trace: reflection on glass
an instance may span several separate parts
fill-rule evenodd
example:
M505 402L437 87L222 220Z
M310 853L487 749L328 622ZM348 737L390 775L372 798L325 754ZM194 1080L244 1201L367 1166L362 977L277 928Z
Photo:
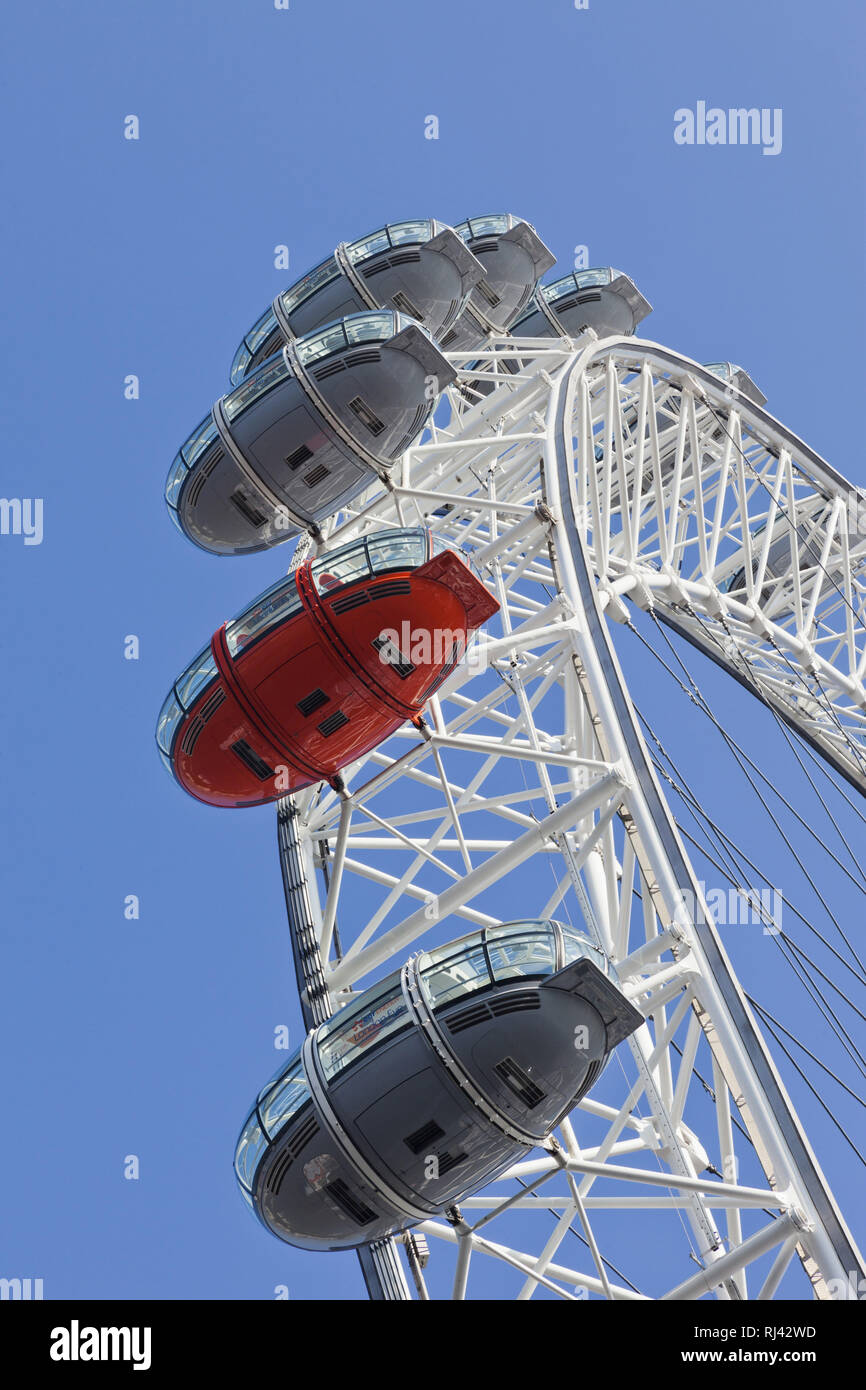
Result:
M571 927L544 919L509 923L500 927L490 928L422 955L418 964L422 985L431 1007L436 1010L466 994L514 979L549 976L573 961L586 957L612 978L616 978L613 968L599 947Z
M539 923L534 929L521 932L510 929L490 929L487 933L488 955L495 980L499 983L512 978L551 975L556 971L556 938L552 925Z
M601 948L591 941L584 935L568 924L560 924L560 930L562 935L564 952L564 965L582 958L587 958L608 976L615 979L615 972L609 960Z
M319 594L327 594L336 589L370 574L370 567L367 555L366 544L363 540L340 549L314 563L311 572Z
M188 470L180 452L173 462L166 484L165 495L169 505L176 508L180 491Z
M190 708L207 684L218 677L218 672L209 644L194 660L175 684L176 693L185 710Z
M480 934L455 944L432 951L421 958L420 967L422 984L428 997L431 1008L438 1009L456 997L489 986L492 982Z
M309 273L288 290L281 295L281 303L287 315L292 313L297 307L339 276L341 272L335 258L332 256Z
M309 1086L298 1054L287 1070L281 1075L276 1084L270 1083L260 1098L258 1108L267 1137L272 1140L292 1117L311 1099Z
M381 1042L409 1022L409 1012L404 1000L400 980L400 971L384 980L374 994L370 990L359 1005L351 1005L322 1027L317 1036L317 1048L325 1076L329 1080L361 1056L372 1044Z
M347 254L352 263L356 264L362 260L389 249L391 244L388 235L387 228L378 231L350 244L347 248Z
M278 332L278 324L272 307L269 306L246 335L246 343L252 354L255 354L269 337Z
M369 558L373 571L378 573L391 569L405 569L418 567L426 561L428 540L427 534L422 528L416 530L389 532L370 537L368 541Z
M433 224L428 220L417 220L388 225L386 229L390 238L391 245L395 247L402 244L428 241L433 233Z
M177 699L173 688L165 701L159 715L156 734L158 745L165 754L170 754L175 735L184 715L184 711Z
M210 444L214 442L218 436L211 414L208 414L181 448L181 453L189 469L192 467Z
M370 576L391 570L416 568L426 562L430 535L424 527L381 531L350 543L322 557L312 564L311 572L319 594L330 594L336 589Z
M266 631L276 626L302 609L302 603L297 591L294 573L278 582L258 597L254 603L240 614L226 626L226 639L229 651L232 657Z
M254 1110L248 1119L239 1139L235 1156L235 1170L240 1182L247 1190L251 1190L258 1164L267 1147L267 1140L259 1124L257 1115Z
M514 223L514 219L509 215L492 215L469 219L465 222L455 226L455 231L465 241L487 235L500 235L507 231Z
M243 341L237 351L232 362L230 374L230 379L233 385L237 385L242 379L246 373L252 359L252 355L245 341Z
M351 344L386 338L396 331L395 320L395 315L389 311L368 314L348 317L344 322L347 342Z
M552 302L574 291L595 286L605 286L611 283L612 278L621 274L608 267L590 269L573 273L541 288L541 292L547 302Z
M292 375L281 350L280 351L261 365L247 381L223 398L223 407L227 420L234 419L279 383Z

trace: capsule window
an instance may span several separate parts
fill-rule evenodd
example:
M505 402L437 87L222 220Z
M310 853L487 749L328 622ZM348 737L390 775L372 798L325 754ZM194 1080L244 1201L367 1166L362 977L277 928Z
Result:
M540 926L535 930L517 934L512 931L499 934L494 928L487 933L488 954L495 981L501 982L516 978L553 975L557 967L555 934L551 926Z
M410 1021L408 1009L404 1001L399 971L386 979L374 999L365 1001L362 1007L353 1009L351 1005L321 1028L317 1036L318 1053L325 1076L329 1080L361 1057L367 1049L395 1033Z
M218 432L210 413L199 425L182 447L180 452L188 468L192 468L209 446L217 440Z
M458 949L446 947L429 953L426 959L428 963L421 969L421 978L431 1007L435 1010L464 995L491 985L492 981L483 945L477 936L461 943Z
M184 711L176 696L173 688L163 705L158 719L156 735L158 745L161 751L168 756L171 752L172 746L178 728L184 717Z
M185 709L189 709L207 685L218 676L218 671L209 645L204 648L176 682L175 688L180 702Z
M473 239L486 235L503 235L513 223L513 219L508 215L491 215L470 219L454 229L464 240Z
M279 1132L311 1098L308 1082L299 1058L294 1065L259 1102L259 1112L267 1137L273 1140Z
M259 1123L258 1116L255 1110L249 1117L238 1141L235 1158L235 1170L240 1183L249 1191L252 1187L259 1162L267 1147L267 1139Z
M272 307L268 307L247 334L245 341L252 354L256 353L267 339L278 331L278 323Z
M233 420L249 408L282 381L292 375L281 350L265 362L247 381L223 398L223 409L227 420Z
M253 605L245 610L226 626L225 635L230 655L234 657L251 643L301 610L302 602L298 594L294 574L277 583L260 596Z
M174 461L167 480L165 492L167 503L176 509L181 488L186 478L188 470L182 456L179 452Z
M354 544L343 548L315 562L312 567L312 576L318 592L325 595L338 588L370 576L371 572L365 542L362 540Z
M281 296L281 303L287 315L324 287L340 276L340 270L335 258L332 257L314 269Z

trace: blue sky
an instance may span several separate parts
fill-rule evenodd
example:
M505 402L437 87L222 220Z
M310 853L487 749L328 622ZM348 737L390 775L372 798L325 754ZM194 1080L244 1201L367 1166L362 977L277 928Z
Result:
M44 1278L46 1297L268 1298L286 1283L295 1297L357 1297L363 1292L354 1257L306 1258L255 1230L231 1186L231 1147L253 1092L277 1064L273 1028L285 1022L300 1041L275 855L273 814L209 812L172 789L159 765L151 739L155 717L170 681L218 623L274 580L284 557L220 561L187 546L170 525L162 500L164 476L177 447L226 385L240 335L278 291L346 240L391 220L427 215L453 222L476 213L513 209L536 225L566 271L576 245L630 273L655 308L642 333L701 360L732 359L746 365L769 398L769 408L854 481L866 485L857 429L845 405L858 400L864 314L864 17L861 5L831 0L695 5L686 0L292 0L286 13L267 0L19 5L4 20L4 495L45 499L42 545L24 546L22 537L0 536L4 676L2 1275ZM661 676L647 677L645 698L723 821L724 813L775 862L772 833L741 798L741 782L715 752L712 734L681 702L672 708ZM679 146L673 141L674 111L705 101L783 110L783 148ZM777 777L800 786L745 695L690 658L743 738L753 735ZM810 1028L799 999L769 965L772 943L729 943L748 986L752 970L792 1032ZM855 1226L861 1186L821 1111L804 1095L803 1115ZM855 931L860 903L837 882L833 902ZM141 1180L123 1181L123 1156L140 1155ZM289 274L273 269L273 247L290 249ZM141 118L139 141L123 139L124 116ZM139 661L124 661L124 637L141 640ZM124 896L138 894L138 921L124 920ZM424 140L424 117L435 113L440 139ZM136 374L140 399L127 401L124 378ZM620 644L637 679L643 658ZM852 362L854 390L838 383Z

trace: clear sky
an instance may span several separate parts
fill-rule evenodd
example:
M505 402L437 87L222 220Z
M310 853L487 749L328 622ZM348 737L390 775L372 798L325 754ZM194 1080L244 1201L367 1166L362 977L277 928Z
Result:
M282 12L269 0L54 0L7 9L3 29L4 496L44 499L43 543L0 535L0 641L5 738L2 855L3 1041L0 1276L43 1277L46 1297L270 1298L285 1283L294 1298L357 1297L364 1293L354 1256L306 1257L267 1237L247 1217L231 1180L232 1145L253 1093L280 1061L271 1039L280 1023L302 1038L286 942L272 811L210 812L170 786L153 749L153 725L166 688L212 630L285 569L284 553L226 562L195 551L169 524L161 492L175 449L224 389L238 339L275 294L334 248L390 220L513 211L531 220L568 271L577 245L631 274L655 310L641 332L702 361L732 358L748 367L769 398L769 408L854 481L866 484L861 432L864 293L864 8L853 0L731 0L711 6L684 0L545 0L443 0L432 6L397 0L295 0ZM742 800L742 782L717 755L712 733L624 642L625 663L721 820L775 854L771 832ZM783 111L781 150L674 143L674 112L700 103ZM762 939L728 944L745 978L798 1036L823 1040ZM862 1181L821 1109L804 1093L802 1115L862 1242ZM736 730L754 734L776 776L800 794L756 705L692 657ZM860 898L834 880L835 906L854 932L862 925ZM291 271L274 270L276 245L288 245ZM123 139L126 116L139 116L140 139ZM122 1176L128 1154L140 1158L139 1181ZM140 399L123 398L127 375L140 378ZM439 140L424 139L426 116L439 116ZM139 638L139 660L123 659L126 636ZM123 916L128 894L140 897L139 920Z

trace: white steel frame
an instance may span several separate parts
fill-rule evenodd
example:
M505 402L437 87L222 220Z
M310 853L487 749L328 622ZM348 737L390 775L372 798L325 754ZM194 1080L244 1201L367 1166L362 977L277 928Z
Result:
M646 341L579 339L491 340L482 351L451 355L462 374L424 443L407 452L389 486L378 486L325 528L325 550L372 529L423 523L473 551L502 611L430 703L422 736L410 725L344 773L344 790L314 787L295 798L302 854L326 874L327 888L310 905L333 1008L427 942L517 917L574 916L605 948L645 1022L610 1064L622 1072L617 1103L586 1097L545 1147L422 1233L456 1247L451 1295L471 1298L473 1255L484 1253L513 1270L518 1298L542 1290L559 1297L772 1298L799 1258L802 1294L826 1297L863 1267L725 955L644 745L605 622L627 617L626 598L659 614L753 688L855 784L866 789L865 537L849 533L853 489L769 415L699 365ZM624 1212L648 1224L622 1279L607 1261L606 1222ZM659 1288L646 1252L656 1237L682 1245L681 1278ZM790 573L768 578L768 547L787 527L792 538ZM570 1229L584 1240L573 1262L564 1262ZM745 576L731 594L721 587L740 568Z

